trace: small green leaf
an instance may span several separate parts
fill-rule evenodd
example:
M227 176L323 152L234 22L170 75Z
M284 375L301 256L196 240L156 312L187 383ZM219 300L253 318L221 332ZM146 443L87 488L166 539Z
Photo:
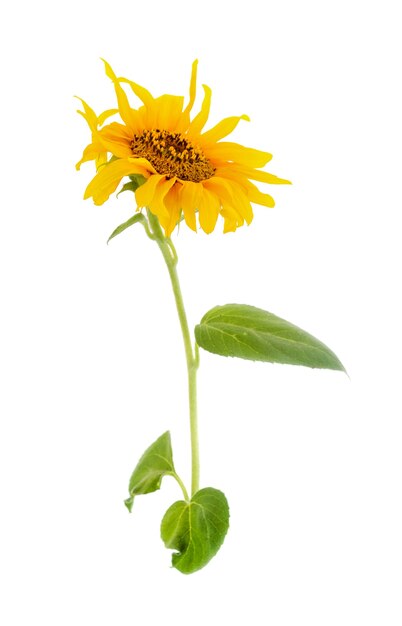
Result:
M108 244L111 239L112 239L121 233L128 228L136 223L145 221L145 220L144 216L140 213L136 213L136 214L120 225L114 230L110 236L107 241Z
M129 176L130 181L124 184L123 186L117 194L117 198L122 192L126 191L130 191L135 192L138 188L140 186L146 182L146 178L143 176L139 174L134 174Z
M123 501L125 502L124 503L130 513L132 512L132 509L134 501L134 497L132 496Z
M182 573L190 574L204 567L216 554L223 542L229 526L229 508L225 495L219 490L212 488L203 488L192 497L190 502L180 501L175 502L166 512L161 523L161 537L167 548L177 550L172 556L172 565Z
M135 190L139 187L134 182L130 181L130 182L125 183L116 195L117 198L122 192L129 191L135 192Z
M198 345L207 351L224 356L238 357L243 359L276 363L300 365L310 367L345 371L344 367L335 354L324 344L296 326L266 311L249 305L228 304L221 306L216 306L205 314L200 324L195 327L195 335Z
M135 495L145 494L153 492L159 489L164 475L175 473L171 445L170 433L167 431L152 444L145 452L140 459L131 476L129 484L129 489L130 497L124 502L130 512L132 508Z
M138 174L131 174L133 175L129 175L129 178L135 187L133 190L134 191L140 186L145 183L147 179L142 175Z

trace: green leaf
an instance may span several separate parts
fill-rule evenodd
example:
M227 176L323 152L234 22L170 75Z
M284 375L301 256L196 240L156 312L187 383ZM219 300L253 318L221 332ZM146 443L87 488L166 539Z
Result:
M107 241L108 244L111 239L112 239L134 224L140 222L144 222L145 220L144 216L140 213L136 213L136 214L120 225L114 230L110 236Z
M190 502L180 501L175 502L166 512L161 523L161 536L167 548L177 550L172 556L172 565L181 572L185 574L193 573L206 565L218 551L223 542L229 526L229 508L225 495L219 490L212 488L203 488L192 497Z
M200 324L195 327L195 335L198 345L207 351L224 356L238 357L249 360L298 365L310 367L345 371L344 367L335 354L324 344L296 326L266 311L249 305L229 304L221 306L216 306L205 314Z
M129 191L135 192L135 190L139 187L134 182L130 181L130 182L125 183L116 195L117 198L122 192Z
M170 433L167 431L152 444L145 452L140 459L131 476L129 484L129 489L130 497L124 502L130 512L133 505L134 496L153 492L159 489L164 475L175 473L173 461Z
M129 178L134 187L133 191L134 191L140 186L145 183L147 179L142 175L138 174L131 174L133 175L129 175Z
M132 512L132 509L134 501L134 497L132 496L131 496L125 500L124 499L124 503L130 513Z
M138 188L140 186L146 182L146 178L143 176L139 174L134 174L129 176L130 180L130 182L125 183L118 193L116 195L117 198L122 192L126 191L130 191L135 192Z

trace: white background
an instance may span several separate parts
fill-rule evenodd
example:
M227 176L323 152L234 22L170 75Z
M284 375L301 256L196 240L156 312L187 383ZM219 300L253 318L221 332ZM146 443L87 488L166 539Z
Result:
M154 624L268 624L273 626L372 625L400 626L402 622L401 398L400 273L401 154L400 27L396 1L214 2L50 2L14 3L2 17L1 248L1 519L1 621L6 626L38 624L42 626ZM159 522L165 510L181 493L169 478L160 492L137 500L131 517L122 505L129 476L142 451L165 430L171 429L177 470L188 480L189 461L184 358L168 278L158 251L137 226L106 246L108 234L134 212L129 193L98 208L81 198L93 171L89 164L76 174L74 166L90 137L72 95L83 96L98 112L115 105L113 89L103 72L100 56L107 58L119 75L127 75L155 93L187 94L192 60L199 57L199 82L213 87L211 125L226 116L248 113L252 123L243 122L231 139L274 153L267 170L294 181L292 187L272 187L276 209L256 207L253 225L224 236L219 228L210 236L183 229L174 238L180 257L180 271L189 317L194 325L212 305L233 302L254 304L292 321L327 343L341 358L350 375L230 360L203 353L199 380L202 483L225 490L231 506L231 528L220 553L203 571L187 577L170 568L170 555L159 539Z

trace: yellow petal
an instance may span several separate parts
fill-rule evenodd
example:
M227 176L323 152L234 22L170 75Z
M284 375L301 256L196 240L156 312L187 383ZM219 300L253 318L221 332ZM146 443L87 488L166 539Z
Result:
M221 177L214 176L211 178L203 181L203 186L217 195L217 197L221 199L221 201L229 204L233 204L232 189L228 181Z
M271 208L275 207L275 202L273 198L269 194L265 194L260 191L257 187L251 184L252 188L248 193L248 197L251 202L265 206Z
M237 221L231 217L228 217L224 218L224 228L223 232L226 233L231 232L235 232L237 228Z
M115 190L123 177L130 174L139 173L146 177L149 176L149 171L138 162L146 160L144 159L118 159L103 166L89 184L84 195L84 199L92 197L96 205L100 205L104 203Z
M188 113L187 112L183 112L177 122L175 128L175 132L186 134L188 129L190 125L190 117Z
M229 232L233 232L238 228L236 227L241 227L244 223L244 219L232 208L226 205L224 205L221 210L221 214L224 219L224 228L223 232L225 233Z
M241 166L241 167L234 169L249 179L250 179L271 184L291 184L291 182L285 179L282 179L270 173L264 171L260 171L255 169Z
M178 122L182 113L184 98L180 96L163 95L156 99L153 104L153 119L156 128L167 130L175 131Z
M206 142L214 142L218 141L226 136L232 132L236 127L240 120L251 121L247 115L243 115L241 116L235 116L224 119L211 129L205 133L201 136L202 140Z
M99 115L98 120L98 124L101 125L111 116L116 114L119 112L118 109L110 109L103 112L103 113Z
M197 72L198 60L195 60L192 65L192 69L190 82L189 97L189 102L184 112L184 113L189 114L191 111L194 104L195 99L196 95L196 88Z
M145 107L145 111L141 111L141 116L143 121L147 128L157 127L174 130L181 120L180 117L183 113L183 98L179 96L173 96L165 95L155 99L152 96L149 91L137 84L123 77L116 79L115 75L110 74L111 80L116 80L120 83L125 83L129 84L133 91L142 101ZM188 119L188 113L192 106L195 98L196 79L197 69L197 62L193 62L190 90L190 103L186 110L185 119ZM112 70L109 65L109 72Z
M154 197L156 187L161 180L165 179L165 175L155 174L148 178L148 180L135 191L136 200L139 207L149 207Z
M76 169L79 170L82 163L92 160L96 160L97 165L99 160L106 157L106 153L103 144L94 136L92 143L87 146L84 150L83 155L80 161L76 165Z
M168 218L169 214L164 202L164 198L176 181L176 178L166 179L164 176L164 180L160 180L157 185L155 191L153 198L149 205L151 212L158 217L162 216Z
M128 160L137 166L145 170L146 170L147 174L157 174L157 172L153 166L146 158L140 157L132 157L128 159Z
M211 99L211 89L206 85L202 85L205 93L203 102L200 111L190 124L189 129L189 136L197 136L199 135L208 119L210 109Z
M180 218L181 212L181 191L182 185L176 181L176 184L170 189L165 197L165 205L169 213L169 218L163 222L161 218L160 220L165 230L165 234L168 238L171 235Z
M194 104L195 99L196 95L196 88L197 72L198 60L195 60L192 65L192 69L190 82L189 97L189 102L187 106L183 112L178 120L175 128L176 132L185 133L188 129L190 125L190 113Z
M135 134L139 128L139 120L137 111L136 111L130 107L127 96L120 84L110 65L103 59L102 59L105 65L105 71L107 76L113 81L119 108L120 115L125 124L130 127Z
M206 153L206 157L213 159L217 159L225 161L230 161L251 167L252 168L259 168L265 166L267 162L271 160L272 155L266 152L242 146L242 145L232 142L221 142L208 146Z
M195 212L199 207L199 203L202 192L202 184L188 181L184 181L181 193L181 205L186 223L192 230L196 231L196 221Z
M215 177L222 178L228 181L231 181L241 186L244 191L251 189L253 185L240 170L237 170L234 164L227 163L226 166L217 167L215 173Z
M90 144L84 149L83 154L81 159L76 165L76 170L80 170L81 165L85 162L86 162L97 159L99 152L99 151L96 146L92 145L94 144Z
M234 191L233 196L234 200L233 205L238 212L245 220L249 225L253 219L253 211L251 206L250 201L245 192L241 189L240 185L236 185L232 183Z
M142 101L145 106L152 106L153 101L154 99L150 92L145 88L130 80L122 77L118 77L120 78L116 79L120 82L129 84L135 95Z
M222 177L215 176L203 182L204 186L209 189L215 191L216 195L223 200L224 203L232 207L245 219L248 224L253 220L253 213L248 196L248 192L237 183L232 180L229 180ZM253 187L253 186L250 182L250 186Z
M199 203L199 220L201 228L208 234L214 230L220 211L220 203L218 197L212 192L205 188L203 188Z
M98 119L94 111L81 97L75 96L76 98L80 100L83 106L85 112L78 110L76 111L87 121L88 125L92 131L96 130L98 123Z
M253 185L248 181L244 181L249 184L246 186L241 184L240 181L231 180L229 183L229 186L231 190L232 198L232 205L235 210L243 217L248 224L250 224L253 218L253 213L249 198L248 199L249 187Z
M108 159L108 157L107 152L102 152L98 153L96 158L95 161L96 167L96 171L98 171L100 167L106 164Z
M115 156L119 158L130 157L132 154L131 143L133 139L133 132L125 126L114 121L113 123L106 126L99 131L98 130L97 136L107 150Z

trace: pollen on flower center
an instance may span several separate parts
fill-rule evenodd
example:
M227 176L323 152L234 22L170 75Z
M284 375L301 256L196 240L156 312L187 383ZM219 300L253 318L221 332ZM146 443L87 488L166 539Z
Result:
M195 146L180 133L174 133L164 130L154 129L156 130L144 130L141 134L135 135L131 143L131 148L134 156L146 158L153 166L158 173L170 177L176 177L185 181L200 182L210 178L215 174L215 169L204 155L201 149Z

